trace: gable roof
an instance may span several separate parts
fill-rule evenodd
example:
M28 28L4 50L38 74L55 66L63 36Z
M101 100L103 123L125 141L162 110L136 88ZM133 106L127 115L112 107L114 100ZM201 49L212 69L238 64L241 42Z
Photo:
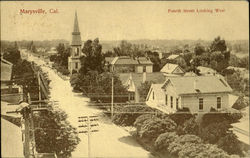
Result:
M163 88L165 88L168 83L171 82L175 89L177 94L179 95L188 94L207 93L213 93L230 92L232 91L231 87L228 84L222 77L212 76L181 76L177 77L168 77L168 80L164 83Z
M12 68L13 64L6 60L1 58L1 81L9 81L11 80Z
M173 73L175 69L176 70L178 68L180 68L184 74L184 71L179 65L175 64L168 63L166 64L165 65L160 71L160 72L169 73Z
M119 77L122 82L123 85L126 85L127 80L131 77L133 82L134 82L135 87L139 87L141 85L143 78L143 73L119 73ZM165 79L166 80L164 75L162 73L158 72L154 72L152 73L146 73L146 81L150 81L154 83L158 83L160 84L164 83Z
M111 63L111 64L118 65L135 65L139 64L138 61L128 56L121 56L119 57L115 57Z
M174 55L171 55L166 59L173 60L179 57L181 55L177 55L173 54Z

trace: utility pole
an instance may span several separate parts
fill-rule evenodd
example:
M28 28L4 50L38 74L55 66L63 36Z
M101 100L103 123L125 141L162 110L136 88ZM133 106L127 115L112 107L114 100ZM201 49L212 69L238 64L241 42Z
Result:
M87 133L88 135L88 157L90 158L91 156L91 133L93 132L97 132L100 130L92 130L92 127L97 126L99 126L98 123L94 123L93 125L93 121L98 121L98 116L81 116L83 117L78 117L79 121L78 119L78 122L84 122L88 124L86 125L87 124L82 124L77 127L81 128L83 128L81 127L86 128L82 131L79 131L79 133Z
M112 94L111 99L111 119L113 119L114 107L114 76L113 78L114 74L114 65L112 65L112 89L111 96Z

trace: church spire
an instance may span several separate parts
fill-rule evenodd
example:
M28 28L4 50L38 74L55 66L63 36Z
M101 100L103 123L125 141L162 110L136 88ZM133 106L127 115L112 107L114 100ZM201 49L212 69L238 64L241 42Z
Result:
M72 37L72 41L71 45L74 46L81 46L82 43L81 40L80 32L78 22L77 13L75 10L74 28L73 27Z

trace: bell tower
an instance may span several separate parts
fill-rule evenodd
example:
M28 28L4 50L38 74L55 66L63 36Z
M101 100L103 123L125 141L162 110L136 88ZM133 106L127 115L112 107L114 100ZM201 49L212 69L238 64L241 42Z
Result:
M72 74L73 70L77 71L78 72L81 66L80 59L80 58L82 55L81 46L82 48L81 34L79 29L77 13L76 11L75 14L74 25L72 34L71 49L71 55L68 59L68 68L71 74Z

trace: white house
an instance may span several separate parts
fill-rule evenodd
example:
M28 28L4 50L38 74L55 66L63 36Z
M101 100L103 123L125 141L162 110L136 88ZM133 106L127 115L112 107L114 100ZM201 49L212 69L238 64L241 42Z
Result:
M165 74L164 75L168 76L170 75L174 76L179 75L184 75L185 73L185 72L179 65L170 63L166 63L168 64L165 64L161 70L159 71Z
M229 98L229 94L232 90L228 84L223 78L216 76L177 76L175 77L168 77L164 84L160 86L152 85L146 99L147 101L147 105L154 107L160 108L163 112L173 112L179 109L184 108L189 108L190 112L194 113L203 112L209 112L211 108L219 110L230 107L228 102ZM156 93L162 96L153 97Z

